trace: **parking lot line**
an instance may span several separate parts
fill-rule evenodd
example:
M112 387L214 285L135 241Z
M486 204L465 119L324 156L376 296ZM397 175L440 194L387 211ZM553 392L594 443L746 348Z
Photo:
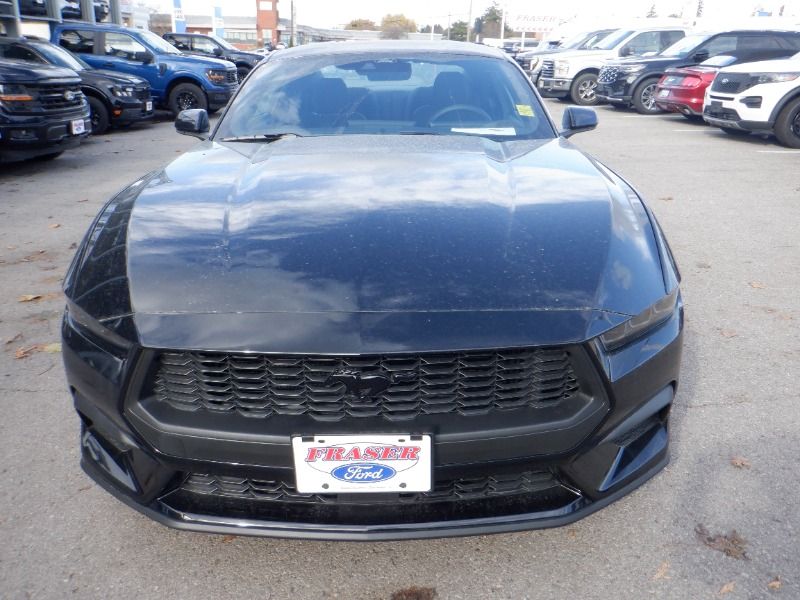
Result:
M799 154L800 150L784 149L786 150L758 150L755 152L759 153L780 154Z

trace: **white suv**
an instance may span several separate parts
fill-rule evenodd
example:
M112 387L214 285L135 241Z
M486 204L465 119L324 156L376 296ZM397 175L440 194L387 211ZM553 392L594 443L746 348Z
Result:
M541 72L538 82L539 91L544 97L571 98L574 103L581 105L593 105L599 102L595 92L599 72L607 59L619 57L649 54L657 54L685 36L687 30L678 27L637 29L621 29L607 36L588 50L565 52L543 60Z
M703 118L709 123L718 127L731 134L752 132L773 133L783 145L800 149L800 52L791 58L734 65L720 70L705 95Z

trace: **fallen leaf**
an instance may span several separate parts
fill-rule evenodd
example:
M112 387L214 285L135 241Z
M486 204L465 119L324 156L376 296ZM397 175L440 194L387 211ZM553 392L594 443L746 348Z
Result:
M654 580L667 579L671 578L667 574L669 570L670 564L669 562L665 561L660 566L653 577Z
M24 347L18 348L15 353L15 359L24 359L29 357L34 353L40 352L49 353L59 353L62 351L62 347L61 343L52 343L48 344L36 344L26 348Z
M17 349L15 353L15 359L19 360L29 357L32 353L36 351L36 345L31 347L27 348L22 347Z
M394 592L390 595L390 600L432 600L437 597L437 593L436 588L411 586Z
M60 353L62 350L62 343L49 343L51 344L41 345L41 351L47 353Z
M577 537L577 530L574 528L569 528L566 533L567 533L567 536L573 539Z
M76 201L79 203L83 203L88 202L88 198L87 198ZM109 140L104 140L107 141L111 141Z
M232 535L228 534L230 535L225 535L222 539L222 543L228 543L232 542L235 538L237 536Z
M735 582L732 581L724 585L720 588L719 593L720 596L728 594L734 591L735 587Z
M663 197L659 198L659 200L667 202L673 201L674 198L671 196L665 196L667 197Z
M695 528L695 532L702 543L708 547L724 553L726 556L740 560L749 560L746 554L745 548L747 541L738 534L736 530L732 530L728 535L722 534L712 535L702 524L698 524Z
M751 287L755 289L766 289L767 286L765 284L758 282L754 281L749 283L750 287Z
M27 295L23 295L18 298L18 302L30 302L42 299L42 295L38 294L25 294Z
M51 229L56 229L61 227L62 226L58 223L54 223L47 226Z
M737 337L738 333L734 330L728 329L723 329L719 331L721 335L726 338L730 338Z
M751 469L751 463L748 459L741 457L732 457L730 463L735 467L739 469Z
M9 345L15 342L22 340L23 336L22 333L17 333L15 336L5 341L5 345Z
M777 591L781 589L782 584L781 580L779 576L776 576L774 579L767 584L768 589Z

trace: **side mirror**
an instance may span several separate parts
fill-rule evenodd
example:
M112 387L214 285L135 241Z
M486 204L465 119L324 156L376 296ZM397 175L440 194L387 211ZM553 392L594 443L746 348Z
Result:
M154 60L154 55L148 51L138 52L135 55L135 60L144 64L151 64Z
M625 46L620 49L619 54L620 57L627 57L633 55L633 50L630 46Z
M178 133L198 138L202 140L207 139L210 128L209 118L207 111L203 109L188 109L180 112L175 121L175 128Z
M704 49L705 50L700 50L694 53L693 57L692 57L694 61L699 62L697 63L703 62L711 57L709 51Z
M566 107L562 120L562 127L560 134L563 138L568 138L577 133L593 130L597 127L598 123L597 115L593 109L574 106Z
M216 56L222 56L223 54L223 52L221 48L217 46L215 46L213 50L213 54Z

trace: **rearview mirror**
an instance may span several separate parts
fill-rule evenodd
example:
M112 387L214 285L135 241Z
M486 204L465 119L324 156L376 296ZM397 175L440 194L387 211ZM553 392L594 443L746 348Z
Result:
M593 130L597 127L598 123L597 115L593 109L574 106L566 107L562 120L562 127L560 134L563 138L568 138L577 133Z
M210 127L209 119L207 111L203 109L188 109L180 112L175 121L175 128L178 133L195 137L203 140L207 138Z

